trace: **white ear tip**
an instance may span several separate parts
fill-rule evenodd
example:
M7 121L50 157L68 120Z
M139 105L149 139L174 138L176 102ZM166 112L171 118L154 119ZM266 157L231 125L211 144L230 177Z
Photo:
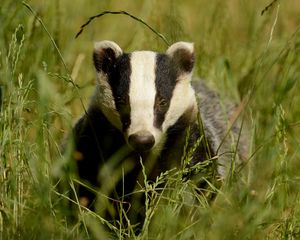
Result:
M94 50L96 50L110 48L118 55L121 55L122 54L122 50L119 46L119 45L112 41L106 40L102 41L96 42L94 44Z
M170 55L174 55L172 54L177 51L179 49L183 49L189 51L191 53L195 52L194 51L194 43L188 42L187 42L179 41L181 42L177 42L173 44L167 49L166 53Z

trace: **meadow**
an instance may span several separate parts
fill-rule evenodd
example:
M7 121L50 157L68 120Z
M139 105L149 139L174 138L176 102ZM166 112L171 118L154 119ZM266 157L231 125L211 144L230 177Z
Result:
M293 0L255 0L251 1L241 0L131 1L115 1L75 0L71 1L1 0L0 15L0 239L206 239L300 239L300 31L300 2ZM230 179L219 188L210 185L210 191L217 193L216 199L209 201L207 196L197 196L193 180L182 182L174 172L167 172L152 185L146 183L147 201L146 220L141 231L137 234L130 225L121 223L117 226L113 226L96 213L80 207L76 201L69 199L67 192L73 190L77 180L74 164L63 155L60 148L62 141L74 122L86 109L95 84L95 76L92 60L93 41L113 40L128 52L138 49L148 49L164 52L168 44L156 33L161 33L169 43L181 40L194 42L196 51L196 68L194 74L204 79L209 86L223 96L241 104L249 132L248 136L251 147L245 171ZM80 28L89 18L106 10L111 11L125 11L141 19L154 29L155 33L141 22L123 14L107 14L90 22L79 36L75 38ZM167 191L157 191L156 186L167 177L171 188ZM76 219L70 219L70 201L78 210ZM58 185L62 185L62 191L58 191Z

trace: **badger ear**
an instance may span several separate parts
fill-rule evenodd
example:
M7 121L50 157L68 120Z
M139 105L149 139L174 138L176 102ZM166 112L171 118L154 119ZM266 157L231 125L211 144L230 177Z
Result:
M93 55L94 65L97 71L100 72L108 73L108 72L110 68L118 57L123 54L122 53L122 49L114 42L110 41L103 41L99 42L95 42L94 45L94 50Z
M193 43L185 42L177 42L172 45L167 49L166 54L169 55L176 65L177 68L181 71L185 73L190 73L193 69L195 60L194 53L194 45Z

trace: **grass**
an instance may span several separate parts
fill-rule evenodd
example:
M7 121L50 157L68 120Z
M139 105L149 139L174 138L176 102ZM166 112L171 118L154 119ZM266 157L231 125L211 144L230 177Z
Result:
M246 1L242 0L216 1L125 1L39 1L33 0L26 2L32 11L19 1L2 0L0 12L0 88L1 92L0 133L0 239L88 239L93 236L97 239L114 239L124 239L128 237L134 239L300 239L300 233L300 138L300 90L299 86L300 70L300 25L298 1L277 1L261 14L270 1ZM209 202L207 196L196 194L193 181L179 181L178 172L172 170L160 176L154 184L145 183L147 218L140 234L135 234L132 230L133 226L123 223L113 227L98 215L85 209L79 211L77 220L69 221L68 195L57 191L57 181L65 179L67 187L72 187L76 180L73 165L60 153L59 146L71 126L74 119L84 112L95 81L91 58L92 41L107 39L115 41L128 51L139 49L151 49L164 52L166 46L162 40L142 24L122 15L107 15L94 20L75 41L75 35L90 16L96 15L106 10L113 11L123 10L141 18L157 31L163 34L170 43L179 40L194 41L197 53L197 66L195 74L206 79L209 86L236 101L246 100L245 109L250 112L247 121L250 126L249 138L252 144L251 157L248 164L249 172L216 190L213 185L206 191L219 191L214 202ZM166 188L158 191L161 182L166 182Z

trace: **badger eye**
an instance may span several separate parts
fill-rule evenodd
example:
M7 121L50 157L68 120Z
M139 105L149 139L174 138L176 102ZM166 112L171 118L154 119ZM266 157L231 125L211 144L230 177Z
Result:
M157 104L158 110L163 112L167 110L168 106L168 104L169 104L167 100L163 98L159 99L159 100Z
M167 100L162 98L161 100L160 98L159 105L161 107L166 107L168 104Z
M126 121L123 122L123 127L126 129L129 127L130 123L127 119Z
M121 96L117 96L115 100L116 102L117 103L123 105L121 104L125 104L125 98L124 100Z

